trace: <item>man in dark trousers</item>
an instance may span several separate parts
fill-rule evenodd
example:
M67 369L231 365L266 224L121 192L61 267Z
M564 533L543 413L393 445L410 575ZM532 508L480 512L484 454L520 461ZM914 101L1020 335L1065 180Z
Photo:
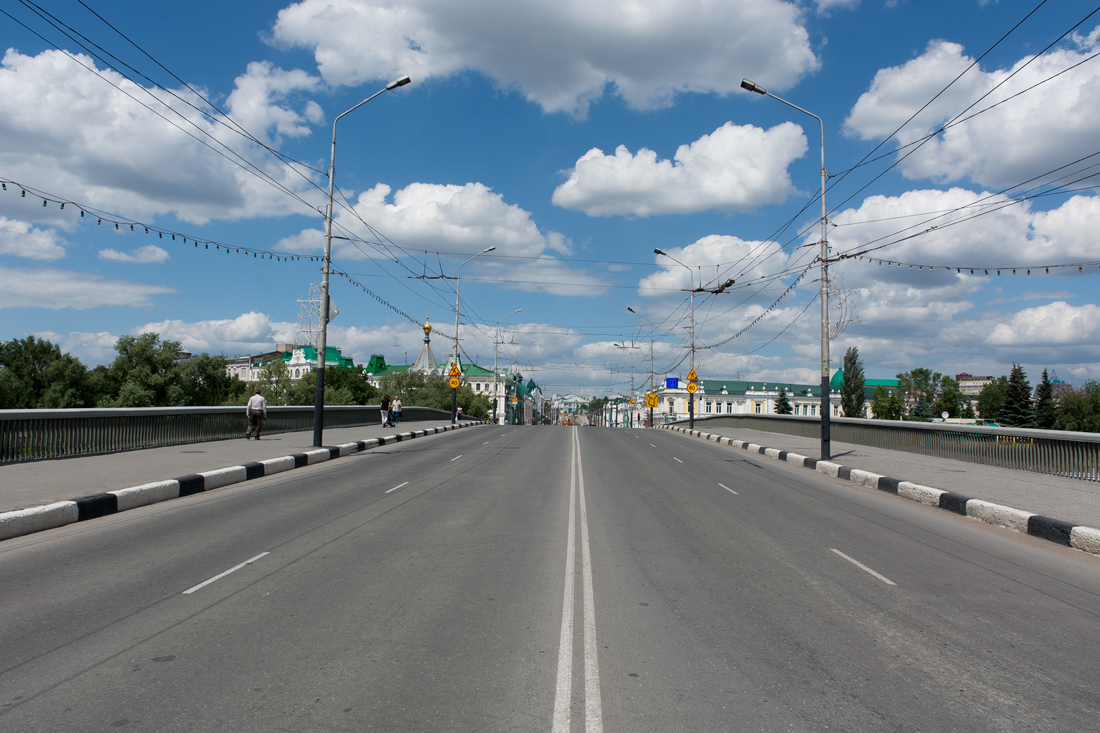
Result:
M246 439L254 436L258 441L260 438L260 434L266 415L266 399L262 396L260 388L256 388L254 394L249 400L246 407L246 413L249 423L245 435Z

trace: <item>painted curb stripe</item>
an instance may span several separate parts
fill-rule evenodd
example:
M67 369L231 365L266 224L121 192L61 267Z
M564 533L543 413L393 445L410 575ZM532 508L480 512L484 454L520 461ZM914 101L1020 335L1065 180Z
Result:
M78 516L77 521L83 521L117 513L118 509L118 496L108 493L104 493L74 499L78 510Z
M170 479L49 504L0 513L0 540L9 539L92 519L171 499L193 495L217 488L294 469L321 462L386 444L387 439L393 442L475 425L490 424L484 421L471 421L460 425L431 428L414 432L317 449L306 452Z
M942 509L981 521L1100 556L1100 529L1072 523L999 505L950 492L825 461L765 447L734 439L722 438L719 442L807 468L827 476L833 476L896 495L902 498ZM670 426L662 428L688 435L709 439L711 434Z

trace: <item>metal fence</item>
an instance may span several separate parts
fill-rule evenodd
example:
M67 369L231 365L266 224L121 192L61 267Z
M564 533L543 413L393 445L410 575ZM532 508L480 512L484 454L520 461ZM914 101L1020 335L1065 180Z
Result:
M243 407L192 407L188 408L115 408L48 410L0 410L0 463L102 453L242 437L247 422ZM265 434L313 430L313 406L269 407L263 430ZM325 408L325 428L337 428L380 424L379 406L330 406ZM404 407L402 422L449 419L451 413L425 407Z
M986 427L982 426L841 418L831 418L830 436L833 441L901 451L994 466L1100 482L1100 434L1062 431ZM771 415L725 415L696 417L696 428L730 427L820 439L820 419L811 417ZM688 421L677 421L676 425L685 426Z

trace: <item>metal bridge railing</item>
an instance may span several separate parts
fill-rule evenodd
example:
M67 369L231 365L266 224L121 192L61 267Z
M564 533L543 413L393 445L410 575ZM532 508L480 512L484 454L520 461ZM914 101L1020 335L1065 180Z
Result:
M994 466L1100 482L1100 434L1076 432L931 423L834 418L830 420L832 441L895 450ZM772 415L724 415L696 417L696 428L706 430L706 426L739 428L813 438L820 438L820 419L811 417ZM677 421L678 426L687 421Z
M29 460L94 454L242 437L247 423L243 407L190 407L186 408L115 408L0 411L0 464ZM313 406L269 407L264 429L265 434L313 430ZM380 424L379 406L331 406L325 408L325 428L336 428ZM403 422L450 418L449 412L422 407L404 407Z

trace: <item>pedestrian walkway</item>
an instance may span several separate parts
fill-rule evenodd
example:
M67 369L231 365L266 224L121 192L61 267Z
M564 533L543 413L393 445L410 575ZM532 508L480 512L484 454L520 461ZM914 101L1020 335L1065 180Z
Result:
M973 499L995 505L994 509L1005 508L1056 520L1060 524L1091 529L1090 537L1100 534L1100 482L1086 481L853 444L832 441L830 463L946 492L963 501L951 507L946 501L935 505L988 521L966 506L966 499ZM773 450L772 457L786 460L775 451L782 451L812 458L820 456L820 439L736 428L705 426L694 431L697 437L719 438ZM1024 532L1034 535L1024 518ZM686 430L685 426L669 426L673 429ZM991 523L1009 526L1002 520Z
M260 440L232 439L112 453L0 465L0 513L29 508L149 483L302 453L312 449L313 431L309 430L266 435ZM325 446L334 446L449 425L445 420L401 423L397 428L385 428L380 425L326 429L323 435Z

